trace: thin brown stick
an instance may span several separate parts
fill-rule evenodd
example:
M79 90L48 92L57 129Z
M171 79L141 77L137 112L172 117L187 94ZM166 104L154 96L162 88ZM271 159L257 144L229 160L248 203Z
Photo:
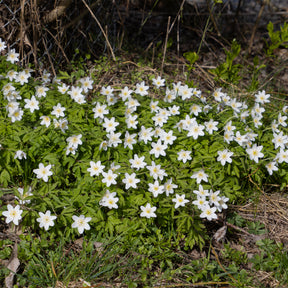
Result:
M179 69L179 65L180 51L180 32L179 34L180 26L180 15L178 15L177 28L177 70Z
M77 17L73 19L74 20L70 22L62 27L63 29L64 30L76 24L77 22L78 24L80 20L86 16L89 12L88 10L84 10L86 11L79 12L79 16L77 16ZM95 5L96 6L99 5L99 4L101 0L97 0L99 1L93 3L90 5L90 9L93 9Z
M196 63L193 64L204 74L205 78L205 79L210 85L210 87L214 89L215 87L215 83L211 77L210 78L209 73L206 72L201 66Z
M42 41L44 46L47 53L48 59L51 66L51 68L53 72L54 77L56 76L56 72L54 67L53 62L50 55L49 50L48 51L47 47L44 37L42 37Z
M255 35L259 22L263 12L266 5L266 1L262 1L264 2L262 4L259 12L254 26L252 32L251 36L249 41L248 52L250 55L252 47Z
M226 222L226 225L231 228L235 230L237 230L242 233L246 235L253 236L251 237L255 236L255 235L248 232L242 228L234 225L230 223ZM253 211L254 213L254 210Z
M221 34L219 30L215 19L214 16L213 12L210 7L210 1L206 0L207 6L209 12L210 18L213 24L214 28L216 31L218 37L221 37ZM214 8L214 4L213 6L212 10Z
M183 0L178 11L177 15L175 17L173 22L172 23L170 28L169 29L169 35L172 30L178 18L179 15L180 17L180 14L182 11L184 4L186 1L187 0Z
M33 37L33 49L32 49L34 60L35 68L38 69L37 53L37 49L38 35L39 30L37 30L37 24L36 26L37 21L39 23L37 20L40 18L38 17L37 19L37 0L33 0L31 5L32 23L35 23L32 25Z
M61 44L51 32L47 29L45 29L51 36L57 44L57 45L61 51L68 64L70 64L70 62Z
M215 257L217 262L224 272L227 273L228 276L232 279L234 283L238 283L238 281L224 268L219 259L218 255L215 250L213 246L211 244L212 252L213 253Z
M114 61L116 61L116 58L113 51L112 46L111 46L107 36L105 32L100 23L93 12L90 8L85 1L86 0L82 0L82 1L94 19L99 27L104 36L108 47L109 47L110 51L111 54Z
M25 0L22 0L21 3L21 18L20 23L21 21L20 30L20 45L19 45L21 57L21 63L23 66L24 56L24 40L25 30L24 26L27 26L25 25L24 14L24 10Z
M161 68L160 76L162 77L162 76L164 65L166 54L167 49L167 45L169 33L169 28L170 24L171 16L168 17L167 28L165 40L163 55L162 61Z
M207 287L211 285L230 285L233 283L227 282L221 282L213 281L209 281L207 282L203 282L191 283L187 283L189 284L184 283L168 285L163 285L152 286L155 288L163 288L184 287L198 287L200 286L205 287L203 286Z

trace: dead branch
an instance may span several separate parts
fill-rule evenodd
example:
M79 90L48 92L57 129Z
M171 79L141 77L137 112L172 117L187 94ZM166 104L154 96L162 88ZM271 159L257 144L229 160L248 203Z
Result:
M77 23L89 13L89 10L85 9L84 11L80 12L79 11L79 16L78 16L71 21L71 22L67 24L62 27L64 31L65 30L69 28L69 27L73 26ZM95 2L90 5L90 9L93 9L95 6L99 5L99 4L101 0L97 0L99 1Z
M115 56L111 45L108 38L107 33L105 33L105 32L97 18L91 9L87 4L85 1L86 0L82 0L82 1L86 7L89 11L92 17L93 17L100 29L103 34L104 38L105 36L106 43L109 48L111 54L114 61L116 61L116 57Z
M44 15L43 20L45 23L49 23L52 22L56 20L62 15L64 14L65 10L69 7L72 2L72 0L63 0L61 1L60 2L58 6L57 6L45 16Z

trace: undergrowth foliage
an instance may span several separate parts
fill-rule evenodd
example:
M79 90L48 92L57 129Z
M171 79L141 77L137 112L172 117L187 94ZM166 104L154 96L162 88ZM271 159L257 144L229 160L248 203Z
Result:
M286 171L288 161L286 115L287 107L280 107L281 110L267 113L264 107L270 103L270 95L263 90L251 94L251 103L247 103L236 95L230 96L219 88L206 97L199 89L180 83L167 83L158 76L152 77L151 86L143 81L132 86L118 87L103 86L98 92L93 87L93 75L77 78L75 73L62 72L54 80L46 71L41 79L33 79L33 70L20 68L17 64L19 54L12 49L6 52L6 43L0 39L1 60L0 65L0 96L1 102L0 119L0 183L2 187L0 193L15 193L14 203L2 203L0 210L7 223L12 223L39 234L48 234L51 239L73 239L83 232L88 237L94 234L101 235L127 233L131 239L146 237L159 229L164 229L179 240L184 239L185 246L191 248L196 244L202 247L206 233L204 221L214 221L234 200L251 197L264 183L280 183L282 188L286 185L288 178Z

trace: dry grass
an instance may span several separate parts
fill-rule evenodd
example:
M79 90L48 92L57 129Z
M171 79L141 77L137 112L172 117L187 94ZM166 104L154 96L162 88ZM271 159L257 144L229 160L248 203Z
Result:
M253 222L257 221L265 225L265 229L268 233L267 238L283 243L288 248L288 198L287 193L283 192L281 193L275 192L273 193L261 193L256 201L250 202L243 206L235 208L237 213L242 217L247 220Z

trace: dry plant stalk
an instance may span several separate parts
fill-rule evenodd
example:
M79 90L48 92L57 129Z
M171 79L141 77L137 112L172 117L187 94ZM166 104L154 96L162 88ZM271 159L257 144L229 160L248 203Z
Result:
M21 3L21 15L20 24L21 22L20 29L20 46L19 44L21 59L22 57L22 64L23 66L24 49L23 47L25 30L24 26L26 26L24 20L24 10L25 0L22 0Z
M96 22L104 36L108 47L109 47L110 52L114 61L116 61L116 57L115 56L111 45L108 38L107 33L105 33L105 32L97 18L93 12L90 8L85 1L86 0L82 0L82 1Z
M169 33L169 28L170 24L171 16L168 17L167 28L165 41L163 55L162 61L161 68L160 76L162 77L164 65L166 54L167 49L167 45Z
M168 17L168 19L166 35L164 47L163 57L162 60L160 76L162 77L164 65L166 54L167 47L168 37L172 30L177 20L179 21L180 14L183 8L184 4L186 0L183 0L178 11L177 15L176 16L170 27L171 16Z
M259 22L263 12L266 5L266 1L268 4L269 0L264 0L262 4L259 12L254 26L252 32L249 42L248 51L249 55L251 52L252 47L255 35Z

